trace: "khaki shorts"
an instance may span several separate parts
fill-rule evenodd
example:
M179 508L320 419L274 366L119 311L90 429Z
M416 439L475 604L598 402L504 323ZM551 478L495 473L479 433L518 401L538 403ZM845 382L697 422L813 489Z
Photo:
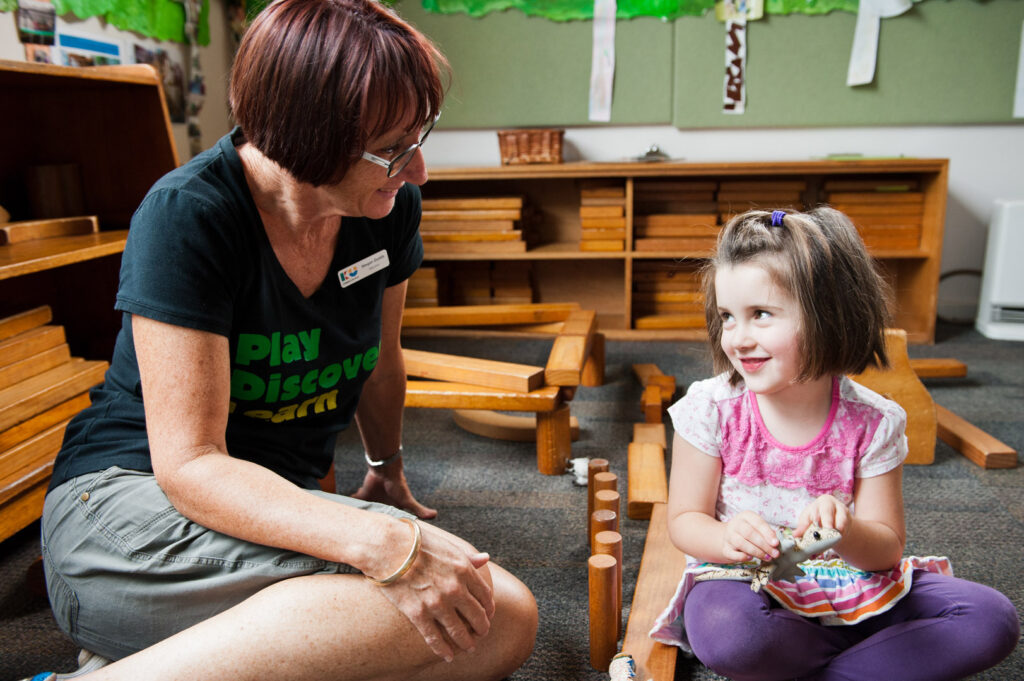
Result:
M303 575L357 573L351 566L241 540L202 527L179 514L158 486L153 474L114 468L69 480L47 494L42 523L42 545L48 592L57 623L79 646L110 659L118 659L151 645L235 605L275 582ZM413 517L393 507L317 491L309 492L344 504L401 517Z

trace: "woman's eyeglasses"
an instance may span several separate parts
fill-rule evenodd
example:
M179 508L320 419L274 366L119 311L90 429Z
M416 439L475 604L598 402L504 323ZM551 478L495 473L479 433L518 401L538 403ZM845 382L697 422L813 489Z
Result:
M363 151L362 158L387 169L387 177L392 178L401 172L410 163L414 156L416 151L421 148L440 116L439 112L433 120L429 122L421 132L418 142L412 145L400 153L390 160L379 157L367 151Z

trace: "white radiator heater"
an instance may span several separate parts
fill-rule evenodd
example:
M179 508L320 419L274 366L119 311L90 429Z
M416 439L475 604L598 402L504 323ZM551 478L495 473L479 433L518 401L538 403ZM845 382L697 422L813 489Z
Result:
M989 338L1005 340L1024 340L1024 200L997 200L988 236L976 326L979 332Z

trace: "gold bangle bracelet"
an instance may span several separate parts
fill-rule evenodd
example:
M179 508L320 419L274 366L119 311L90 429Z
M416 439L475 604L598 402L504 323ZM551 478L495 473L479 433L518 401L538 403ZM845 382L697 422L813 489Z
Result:
M382 579L374 578L368 575L364 575L368 580L380 586L386 586L392 584L409 571L415 561L420 549L421 543L421 530L419 524L412 519L403 516L400 520L407 522L414 528L414 540L413 545L407 557L400 567L392 574Z

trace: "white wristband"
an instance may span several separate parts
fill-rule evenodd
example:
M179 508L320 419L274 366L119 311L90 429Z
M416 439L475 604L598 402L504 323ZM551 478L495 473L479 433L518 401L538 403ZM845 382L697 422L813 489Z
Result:
M369 453L364 450L364 457L368 465L373 468L381 468L387 466L403 455L403 448L400 444L398 450L390 456L381 460L375 460L371 459Z

